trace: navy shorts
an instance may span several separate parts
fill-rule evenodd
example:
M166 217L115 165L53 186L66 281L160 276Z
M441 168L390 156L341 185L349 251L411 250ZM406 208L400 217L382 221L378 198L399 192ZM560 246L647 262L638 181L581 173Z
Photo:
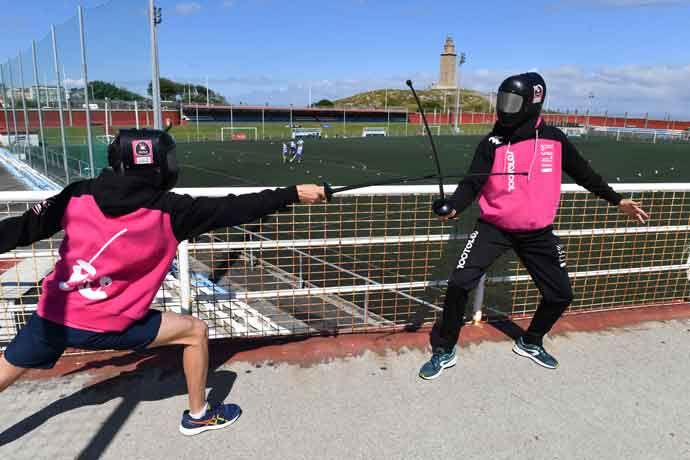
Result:
M87 350L143 350L157 337L161 323L161 312L156 310L149 310L146 316L121 332L100 333L73 328L58 324L47 320L34 313L29 320L5 350L4 357L11 364L18 367L29 368L47 369L52 368L67 348L75 348Z

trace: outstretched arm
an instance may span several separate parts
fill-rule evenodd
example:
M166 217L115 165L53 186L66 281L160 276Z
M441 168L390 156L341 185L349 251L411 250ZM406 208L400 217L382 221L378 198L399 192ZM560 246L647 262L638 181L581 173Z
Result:
M70 196L70 187L66 187L61 193L35 205L20 216L8 218L0 221L0 253L4 253L20 246L26 246L43 239L50 237L62 229L62 218Z
M298 202L307 203L317 203L326 199L322 186L312 185L299 185L291 187L240 195L231 195L215 198L207 197L193 198L188 195L178 195L171 193L168 196L171 201L171 220L174 232L179 242L194 237L216 228L221 228L248 223Z
M631 218L639 221L644 224L649 217L647 213L640 207L641 204L628 199L623 199L621 195L614 191L606 181L597 173L593 169L589 163L580 154L577 149L564 134L562 143L563 147L563 170L579 185L612 204L618 206L620 210Z

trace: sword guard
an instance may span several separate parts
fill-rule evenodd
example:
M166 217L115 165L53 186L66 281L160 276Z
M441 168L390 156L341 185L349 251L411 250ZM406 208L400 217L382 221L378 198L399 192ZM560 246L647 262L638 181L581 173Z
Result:
M453 208L448 200L444 198L437 198L432 204L432 209L435 214L442 217L450 215L453 211Z

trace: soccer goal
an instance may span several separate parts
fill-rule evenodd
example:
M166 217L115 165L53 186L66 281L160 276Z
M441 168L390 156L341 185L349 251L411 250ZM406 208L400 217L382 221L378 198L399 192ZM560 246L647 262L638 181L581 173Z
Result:
M100 143L105 145L109 145L114 141L115 137L114 135L96 135L96 140Z
M292 128L291 135L292 139L304 137L309 137L322 138L322 128Z
M226 136L230 140L246 140L253 135L252 140L256 141L258 138L258 132L257 127L221 127L221 142L225 142Z
M386 128L380 127L364 127L362 133L362 137L379 136L387 136L387 133Z
M429 129L433 135L434 133L437 137L441 135L441 125L431 125L430 124ZM418 133L421 135L425 135L426 133L423 127L422 130Z

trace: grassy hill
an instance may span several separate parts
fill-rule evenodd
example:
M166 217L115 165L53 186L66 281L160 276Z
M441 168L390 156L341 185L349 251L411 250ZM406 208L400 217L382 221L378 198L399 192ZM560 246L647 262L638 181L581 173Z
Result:
M445 93L446 107L454 111L456 103L456 91L440 90L432 89L430 90L416 90L419 96L425 111L443 110ZM360 107L385 108L385 88L361 93L334 101L335 105L341 107ZM468 111L487 112L489 108L489 101L482 95L474 91L462 89L461 93L462 111ZM388 89L388 107L405 108L411 111L417 111L417 106L410 90Z

